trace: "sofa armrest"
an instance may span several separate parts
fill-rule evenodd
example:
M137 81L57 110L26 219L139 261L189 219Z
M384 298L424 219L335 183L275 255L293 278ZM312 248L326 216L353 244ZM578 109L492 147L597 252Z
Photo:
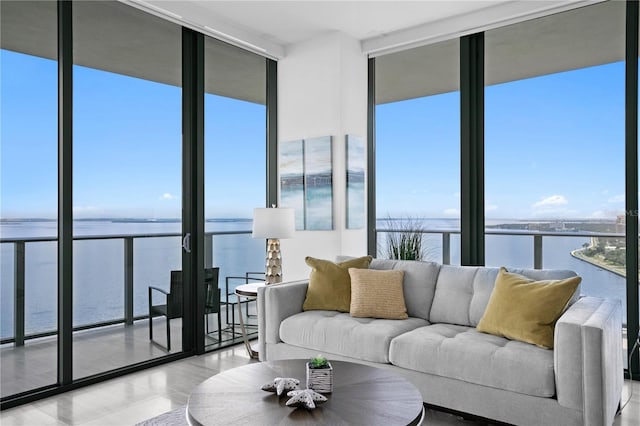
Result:
M258 288L258 317L259 345L258 350L261 362L267 360L266 349L266 343L274 344L281 341L279 334L280 323L286 318L302 311L302 307L305 299L308 286L308 280L299 281L268 285L263 287Z
M612 424L621 399L623 382L622 317L622 303L616 299L604 299L593 297L583 297L570 307L560 318L556 324L554 340L554 366L556 382L557 399L560 404L583 412L585 425L608 425Z

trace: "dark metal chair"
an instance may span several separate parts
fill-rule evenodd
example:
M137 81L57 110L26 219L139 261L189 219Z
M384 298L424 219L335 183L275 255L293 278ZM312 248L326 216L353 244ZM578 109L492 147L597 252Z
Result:
M171 279L169 292L154 286L149 286L148 292L149 314L149 339L153 341L153 318L157 316L166 316L166 321L167 351L171 351L170 324L170 320L176 318L182 317L183 313L183 286L182 271L175 270L171 272ZM153 291L157 291L165 296L165 304L153 305Z
M205 314L206 334L209 335L209 327L208 314L217 313L218 327L218 342L222 341L221 300L221 291L218 285L219 275L219 267L205 269L205 276L204 280L205 284Z
M175 318L179 318L183 316L183 280L182 271L175 270L171 272L171 279L169 292L154 286L149 286L148 292L149 320L149 339L153 341L153 318L159 316L164 316L166 320L167 351L171 351L170 320ZM205 297L205 309L206 331L209 335L208 319L207 316L212 313L218 313L218 333L219 341L221 341L222 326L221 328L220 290L218 287L219 267L205 269L204 273ZM163 304L153 304L153 291L163 294L165 299Z

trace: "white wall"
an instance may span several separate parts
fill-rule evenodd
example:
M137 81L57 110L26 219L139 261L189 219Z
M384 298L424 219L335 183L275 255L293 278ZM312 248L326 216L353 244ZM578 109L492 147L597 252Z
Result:
M309 270L304 261L305 255L333 260L337 254L361 255L366 254L366 230L346 230L345 192L346 174L345 135L350 134L366 137L367 88L367 56L362 54L359 41L337 32L287 47L285 57L278 62L278 133L279 143L303 138L333 136L333 161L334 231L297 231L294 239L282 240L284 278L286 281L308 277Z

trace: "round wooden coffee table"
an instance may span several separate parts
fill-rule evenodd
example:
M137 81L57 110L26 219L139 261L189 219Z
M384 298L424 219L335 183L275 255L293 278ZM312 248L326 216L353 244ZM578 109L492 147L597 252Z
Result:
M292 425L296 424L341 425L416 425L420 423L423 413L422 396L415 386L402 377L382 369L348 362L331 361L334 372L334 392L326 395L329 400L310 411L303 408L291 408L284 404L290 398L261 390L261 386L277 377L292 377L300 380L300 387L305 389L305 359L256 363L228 370L214 376L197 386L191 394L187 406L187 417L192 425Z

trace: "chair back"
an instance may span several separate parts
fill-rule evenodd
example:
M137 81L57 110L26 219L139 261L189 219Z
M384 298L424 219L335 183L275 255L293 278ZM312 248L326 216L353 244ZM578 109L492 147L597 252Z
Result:
M220 291L218 286L219 274L219 267L205 269L204 274L205 296L205 313L214 313L219 311L220 307Z
M182 317L183 301L183 276L181 270L173 270L171 274L170 291L167 297L167 315L170 319Z

